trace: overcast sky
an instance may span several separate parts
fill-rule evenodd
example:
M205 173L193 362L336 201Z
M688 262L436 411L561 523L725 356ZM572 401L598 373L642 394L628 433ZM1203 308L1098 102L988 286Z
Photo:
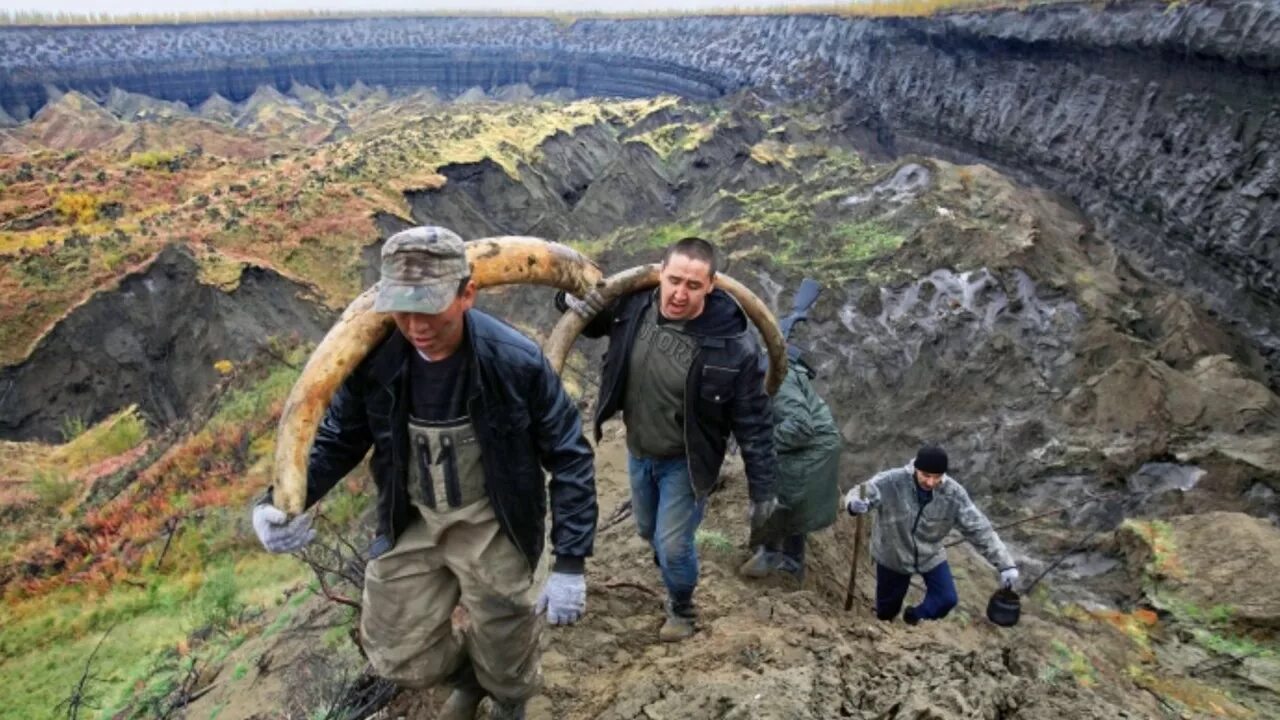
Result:
M490 9L527 12L548 11L570 12L609 11L693 10L713 8L746 8L783 5L810 4L799 0L618 0L614 3L595 0L404 0L183 0L177 2L158 0L0 0L0 12L34 10L46 13L111 14L231 11L284 10L338 10L345 11L409 9L426 11L449 10L465 10L471 12ZM818 0L815 4L832 4Z

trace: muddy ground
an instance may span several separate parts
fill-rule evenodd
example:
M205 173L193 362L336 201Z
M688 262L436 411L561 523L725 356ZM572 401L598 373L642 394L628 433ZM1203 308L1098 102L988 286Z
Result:
M529 704L530 720L713 718L1132 718L1164 716L1158 700L1122 677L1133 642L1105 624L1075 622L1030 603L1016 629L999 628L984 618L985 601L997 582L994 572L964 546L951 551L962 602L947 620L915 626L876 620L870 610L875 569L863 558L854 611L843 611L854 522L847 518L812 537L808 572L802 586L788 577L747 582L736 571L749 555L745 546L745 492L739 463L730 466L728 488L715 495L701 532L702 579L697 598L702 613L695 637L679 644L658 641L663 589L646 543L637 536L630 517L610 525L610 515L628 498L624 443L615 427L600 447L597 461L602 527L588 570L588 615L574 627L546 629L543 635L545 690ZM219 719L287 717L291 705L302 707L360 673L362 663L345 639L334 649L320 641L348 617L333 605L313 599L293 627L266 639L255 636L223 661L223 681L189 707L188 717L204 717L215 707ZM432 718L444 692L405 691L371 718ZM1096 677L1083 683L1063 646L1087 655ZM225 676L237 663L255 668L236 682Z
M862 560L854 611L842 608L852 551L853 521L847 518L812 537L808 573L802 585L787 577L748 582L736 573L749 554L744 544L746 500L740 465L731 463L727 488L715 496L699 537L703 579L697 596L702 612L696 636L678 645L659 642L662 586L646 543L636 535L630 518L614 513L626 500L625 444L615 426L598 450L598 486L603 519L595 555L589 563L588 613L581 623L567 628L547 628L543 634L545 690L529 706L530 719L625 718L1033 718L1262 717L1194 678L1174 676L1166 682L1194 688L1200 701L1181 706L1143 687L1176 667L1195 670L1171 616L1162 640L1138 642L1123 624L1045 600L1047 587L1072 584L1070 574L1047 579L1041 593L1026 600L1022 622L1014 629L997 627L984 618L985 603L997 580L991 568L962 544L950 553L961 595L960 606L947 620L915 626L875 620L871 612L874 567ZM364 666L341 631L350 615L330 604L312 599L293 627L269 639L254 638L223 661L223 667L266 662L237 682L225 682L190 707L190 718L219 707L218 718L275 718L348 687ZM433 718L444 692L405 691L370 718ZM1277 547L1277 532L1264 524L1251 530L1255 544ZM1273 665L1240 670L1241 679L1276 672ZM1250 521L1239 515L1217 519L1220 528ZM1257 679L1240 687L1265 690ZM1138 560L1130 577L1143 574ZM1255 696L1253 707L1270 706Z

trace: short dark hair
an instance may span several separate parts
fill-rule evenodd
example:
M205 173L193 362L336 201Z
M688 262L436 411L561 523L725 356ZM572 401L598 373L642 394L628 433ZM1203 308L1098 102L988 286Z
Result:
M464 293L468 284L473 280L470 274L460 279L460 280L455 293L455 297L461 297Z
M673 255L679 254L691 259L702 261L708 264L710 271L709 276L714 280L718 267L716 249L710 242L700 237L690 236L682 239L668 247L663 256L662 267L666 266Z

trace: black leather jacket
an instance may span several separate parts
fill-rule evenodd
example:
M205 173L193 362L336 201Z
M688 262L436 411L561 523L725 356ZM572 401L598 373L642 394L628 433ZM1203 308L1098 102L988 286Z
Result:
M732 297L717 288L708 295L703 313L685 325L685 332L698 337L698 345L686 383L684 420L686 455L696 497L706 497L717 487L730 431L735 436L742 451L749 485L749 497L756 502L775 497L775 456L772 435L773 428L771 402L764 389L764 374L758 362L758 345L749 330L747 316ZM609 337L594 420L595 437L599 442L602 423L622 408L629 361L641 318L654 299L654 290L642 290L623 297L597 315L582 333L588 337Z
M466 334L474 359L468 408L481 448L486 490L502 528L535 569L543 548L548 495L543 468L551 473L552 550L557 557L557 569L581 572L583 558L591 556L598 512L594 480L593 452L583 435L579 413L537 345L516 330L474 308L466 313ZM391 548L409 522L411 506L408 494L408 422L407 373L412 345L396 330L344 382L323 418L309 458L307 505L315 503L373 448L370 468L378 489L378 535L369 553L375 557Z

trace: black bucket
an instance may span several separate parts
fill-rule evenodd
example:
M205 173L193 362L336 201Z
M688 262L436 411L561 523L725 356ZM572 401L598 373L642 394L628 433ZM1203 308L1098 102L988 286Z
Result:
M992 595L987 605L987 617L992 623L1005 627L1014 627L1020 619L1020 597L1015 591L1005 588L1001 588Z

